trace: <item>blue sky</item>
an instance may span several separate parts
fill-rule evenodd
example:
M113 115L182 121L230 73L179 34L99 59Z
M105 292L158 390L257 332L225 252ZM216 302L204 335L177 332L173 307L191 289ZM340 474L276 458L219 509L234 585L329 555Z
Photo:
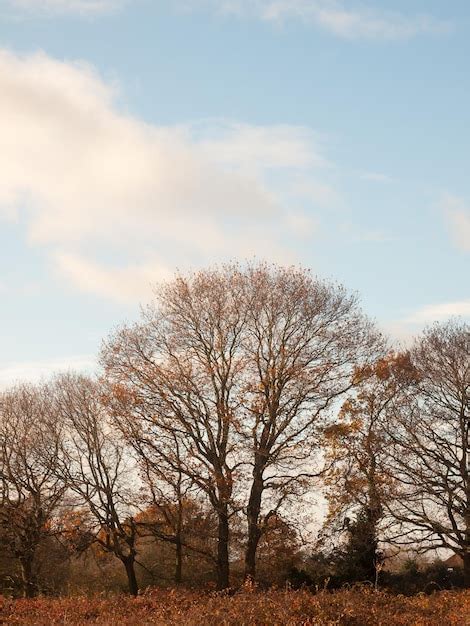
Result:
M361 294L364 309L396 338L407 338L432 321L454 315L470 316L470 179L468 175L470 136L470 7L465 0L362 0L0 0L0 274L1 318L0 385L21 377L34 378L62 367L89 367L105 335L118 323L136 318L140 303L150 300L151 284L170 277L177 268L184 271L232 258L257 258L305 265L321 276L338 280Z

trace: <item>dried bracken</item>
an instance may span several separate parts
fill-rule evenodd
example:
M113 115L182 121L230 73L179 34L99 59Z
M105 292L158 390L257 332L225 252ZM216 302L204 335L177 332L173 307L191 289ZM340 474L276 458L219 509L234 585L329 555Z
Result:
M136 625L142 626L153 624L169 626L179 624L187 626L231 625L236 626L250 625L357 626L465 626L470 624L470 595L469 591L455 592L442 592L431 595L420 595L412 597L396 596L365 588L338 591L333 593L325 591L315 594L305 591L274 591L262 592L246 589L233 595L222 593L203 594L190 591L163 591L153 590L135 598L127 596L86 598L82 597L57 599L39 598L32 600L3 600L0 610L0 620L9 624L38 626L97 624L101 626Z

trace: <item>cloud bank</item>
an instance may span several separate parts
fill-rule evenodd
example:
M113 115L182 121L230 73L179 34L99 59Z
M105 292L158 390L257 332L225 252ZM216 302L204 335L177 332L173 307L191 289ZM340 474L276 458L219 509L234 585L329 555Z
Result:
M299 198L299 180L309 180L316 171L329 165L317 149L314 136L308 129L286 126L259 127L223 121L160 128L119 112L116 90L86 64L61 62L43 54L21 57L4 50L0 55L0 135L3 141L0 156L0 217L25 223L27 242L44 250L56 272L83 290L123 300L145 297L151 282L167 277L175 266L183 268L235 256L256 256L285 261L294 260L285 240L298 235L300 223L305 234L315 224L303 209L305 198ZM307 206L319 206L334 202L335 195L325 184L312 184Z

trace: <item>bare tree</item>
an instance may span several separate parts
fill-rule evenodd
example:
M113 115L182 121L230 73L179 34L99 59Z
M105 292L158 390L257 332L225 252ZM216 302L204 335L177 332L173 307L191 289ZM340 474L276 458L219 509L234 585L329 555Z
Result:
M155 305L147 309L140 324L118 331L104 347L102 359L107 379L134 399L135 415L139 420L140 438L147 442L153 440L166 464L188 477L207 497L217 516L218 522L217 561L217 584L220 589L229 586L229 521L233 510L234 476L239 466L235 453L235 421L239 408L243 369L243 357L240 351L245 318L242 302L243 277L235 266L217 271L204 271L186 278L180 276L157 292ZM166 442L171 442L174 432L178 438L179 456L178 461Z
M257 546L270 518L293 496L298 496L307 488L315 474L312 466L319 451L319 434L329 409L337 399L351 387L354 368L370 360L380 342L371 324L360 311L356 297L342 287L314 279L307 270L260 265L248 269L246 275L246 304L248 321L245 332L244 349L247 362L247 389L242 433L246 439L252 476L247 508L248 537L245 558L245 577L255 577ZM263 516L263 498L268 506Z
M218 516L218 584L221 588L229 585L229 517L247 498L248 543L246 555L246 574L254 576L256 551L263 527L289 498L303 489L312 474L307 466L318 446L314 438L321 417L339 395L349 387L353 365L368 357L375 340L371 326L360 312L356 299L340 287L314 280L306 271L259 264L240 269L236 264L201 272L186 278L180 276L157 293L156 304L145 311L141 323L118 331L104 348L103 355L106 376L114 386L115 392L131 399L132 410L122 409L119 419L131 427L135 447L143 457L163 455L165 464L181 471L206 494ZM264 519L260 518L264 492L269 493L269 508ZM176 463L172 439L176 435L181 456Z
M94 530L87 523L86 534L90 540L100 545L103 550L116 556L124 564L130 593L137 596L138 584L135 569L137 551L136 544L138 535L136 523L132 515L132 508L138 476L136 471L129 467L130 456L119 434L113 427L98 383L88 377L69 374L55 380L55 400L57 411L61 415L66 433L60 452L60 469L59 473L76 499L76 506L88 509Z
M399 499L392 511L398 524L395 540L404 544L413 544L418 541L422 551L439 548L448 548L463 559L465 583L470 588L470 470L469 466L470 394L470 326L462 322L451 321L442 325L437 324L426 331L411 350L411 360L418 376L417 393L397 414L389 436L394 445L389 447L391 470L400 483Z
M61 430L49 400L49 388L45 386L21 385L2 393L0 399L0 522L9 541L13 554L20 562L24 596L31 597L37 593L36 577L38 569L37 556L39 547L42 541L53 533L53 518L62 500L65 490L64 483L57 475L58 454L61 440Z

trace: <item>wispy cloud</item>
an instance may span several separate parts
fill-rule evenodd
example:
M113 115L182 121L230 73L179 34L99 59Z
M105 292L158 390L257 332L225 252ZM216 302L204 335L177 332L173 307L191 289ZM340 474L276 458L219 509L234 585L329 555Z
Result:
M127 2L127 0L0 0L0 12L9 13L10 15L23 16L36 16L51 17L64 15L76 15L84 17L100 15L114 12L122 8Z
M460 197L455 195L447 194L441 200L440 205L445 215L452 238L457 248L465 252L470 252L470 204Z
M2 7L21 13L25 13L41 15L59 15L72 14L86 16L91 16L113 12L121 8L126 2L126 0L0 0L0 10Z
M184 267L235 256L255 256L290 262L298 259L288 240L299 236L300 223L312 233L314 223L308 210L328 194L321 185L310 189L311 197L299 206L294 183L299 177L316 179L327 163L311 131L301 127L279 126L253 126L226 121L170 127L150 125L119 111L116 101L116 91L85 64L59 62L46 55L18 56L4 50L0 55L0 135L2 139L1 161L0 216L10 220L21 209L29 243L42 248L49 255L53 268L79 289L122 300L144 297L149 284L167 276L170 268Z
M251 18L263 21L280 23L295 20L317 27L343 39L354 40L362 39L391 41L409 39L422 34L440 34L448 32L452 29L452 22L438 19L428 14L412 15L376 7L372 2L368 5L360 2L354 3L341 0L165 0L168 7L178 10L189 11L209 11L223 15ZM115 12L126 5L137 4L136 0L71 0L0 0L0 10L26 15L57 16L71 14L81 16L90 16Z
M344 2L340 0L177 0L176 4L185 8L197 9L208 8L220 13L260 19L265 21L280 22L291 20L300 20L318 27L344 39L394 40L407 39L423 34L438 34L448 32L451 28L451 23L437 19L430 15L409 15L395 11L376 8L372 3L369 7L363 3Z

